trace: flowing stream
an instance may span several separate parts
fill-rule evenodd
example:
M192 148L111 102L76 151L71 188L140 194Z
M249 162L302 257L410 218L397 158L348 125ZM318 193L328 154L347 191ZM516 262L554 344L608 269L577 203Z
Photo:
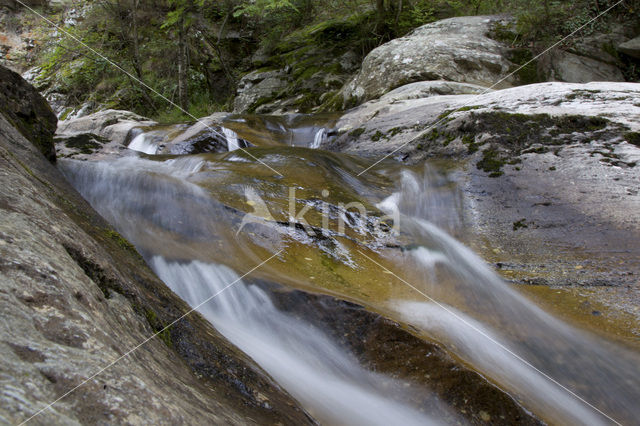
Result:
M149 130L134 137L125 157L96 161L61 160L58 165L69 180L94 207L136 246L159 277L192 307L215 296L197 309L224 335L258 363L317 419L328 424L455 424L467 422L457 411L434 396L425 407L412 403L403 380L368 370L348 351L317 326L277 309L269 290L250 278L239 279L241 275L275 253L281 253L255 272L255 278L282 286L337 296L362 305L412 328L419 337L442 344L460 360L506 391L545 422L568 424L597 424L630 423L640 418L640 359L636 353L556 319L506 284L474 253L449 235L461 226L461 198L448 174L433 167L408 169L389 163L362 177L355 177L365 160L318 149L331 132L307 116L294 119L234 117L220 129L227 146L225 152L192 152L182 155L160 155L170 132L166 129ZM355 202L367 212L353 213L348 204ZM254 156L281 173L282 177L255 161ZM249 141L251 156L243 150ZM305 220L296 214L306 210ZM388 218L396 224L391 231Z

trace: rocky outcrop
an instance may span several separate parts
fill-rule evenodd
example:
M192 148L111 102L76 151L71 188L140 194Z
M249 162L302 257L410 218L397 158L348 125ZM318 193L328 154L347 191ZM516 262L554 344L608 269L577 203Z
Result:
M636 293L627 291L627 286L634 286L640 275L640 246L638 237L640 201L637 185L640 173L640 84L630 83L543 83L496 91L481 95L452 95L386 102L379 100L368 102L346 113L337 124L340 136L325 146L341 151L369 155L372 163L387 155L402 162L415 163L430 158L451 159L464 170L458 181L465 196L468 230L461 238L501 269L507 278L519 282L560 285L611 286L608 303L619 304L623 310L633 309L629 300L639 300ZM580 253L589 252L589 262ZM375 173L376 167L365 173Z
M445 80L468 83L489 87L497 83L499 88L510 87L516 83L516 79L512 77L500 82L514 65L505 57L506 47L498 41L491 39L487 35L493 26L502 22L509 22L508 18L500 16L453 17L420 27L404 37L393 40L375 49L367 55L362 64L361 70L342 90L342 97L346 106L377 98L394 88L414 82L428 80Z
M107 139L119 142L124 144L131 136L130 131L136 127L156 125L158 123L128 111L107 109L93 114L70 120L60 121L56 133L57 137L71 136L86 133L90 133L95 134Z
M435 96L450 95L473 94L480 94L493 91L485 87L471 84L453 82L440 80L434 81L427 81L408 84L393 90L380 98L380 103L392 103L398 101L414 99L421 99Z
M627 41L626 41L618 46L618 50L623 53L640 60L640 36Z
M540 61L543 73L547 80L577 83L585 83L599 81L606 81L619 82L626 81L619 67L614 64L561 50L557 50L551 52Z
M257 419L271 423L308 423L309 419L289 396L282 392L263 371L212 328L199 314L193 313L173 323L189 311L189 307L152 274L134 248L105 222L66 182L60 174L13 125L0 115L0 307L3 320L0 326L0 351L2 355L0 394L0 418L7 423L20 423L44 408L34 420L37 424L60 424L101 423L140 424L255 423ZM46 405L63 397L51 407ZM144 342L136 351L129 351ZM158 336L147 341L156 332Z
M272 49L260 48L251 59L251 65L254 70L245 75L239 82L234 107L235 113L259 113L264 114L307 113L317 111L323 103L340 89L359 67L362 57L361 49L362 39L361 30L367 15L356 15L345 18L328 20L315 25L306 27L287 36Z
M51 161L55 161L55 150L53 140L53 135L56 130L57 119L48 104L33 87L26 83L17 73L0 66L0 111L5 117L24 137L33 142L44 156Z
M594 81L610 81L621 82L625 80L622 70L625 66L616 53L616 46L627 39L632 30L627 25L611 23L606 32L598 32L569 40L570 44L562 49L555 48L541 57L538 63L538 69L540 76L546 80L579 83L586 83Z
M246 75L240 80L237 90L237 95L234 101L234 112L245 112L256 109L263 104L274 99L278 93L284 90L290 82L287 73L283 70L271 70L269 71L255 71Z
M153 121L128 111L114 110L104 110L96 113L78 118L60 121L55 136L55 148L59 157L81 157L100 151L101 155L109 156L118 154L144 129L158 124Z

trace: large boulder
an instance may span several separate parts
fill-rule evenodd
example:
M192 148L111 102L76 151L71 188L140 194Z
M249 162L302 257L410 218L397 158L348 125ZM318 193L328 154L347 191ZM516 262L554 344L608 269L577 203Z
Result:
M130 136L131 129L142 126L150 126L158 123L129 111L108 109L78 118L61 121L59 122L56 136L62 137L67 136L71 136L86 133L92 133L111 140L116 140L121 143L125 143Z
M183 316L191 310L153 274L133 247L104 221L4 116L0 114L0 273L0 355L2 359L0 366L0 417L3 423L16 424L28 421L33 414L35 424L251 424L259 421L271 424L308 424L310 420L264 371L223 337L196 312ZM142 343L135 352L127 353Z
M0 65L0 112L26 139L31 141L48 160L55 161L55 150L53 142L53 136L56 130L57 119L46 100L18 74Z
M639 36L620 44L618 47L618 50L623 53L640 60L640 36Z
M489 87L497 83L498 88L510 87L516 83L514 76L501 81L514 66L505 56L507 48L499 42L488 37L487 33L497 24L511 21L507 17L501 16L475 16L451 18L422 26L404 37L393 40L375 49L365 57L360 72L341 89L345 105L351 105L379 97L393 89L413 82L429 80L445 80L468 83Z
M541 66L545 75L547 80L577 83L586 83L600 81L604 81L621 82L626 80L619 67L612 63L609 63L583 55L578 55L567 51L559 50L554 50L544 57L541 61Z
M540 75L544 80L577 83L585 83L597 81L610 81L621 82L625 80L622 70L625 66L616 53L616 46L628 38L632 30L629 25L612 23L606 32L595 32L589 35L570 40L568 45L562 49L555 48L542 56L538 62L538 70Z
M108 109L81 117L60 121L55 136L55 147L59 157L76 157L81 158L99 151L104 155L116 155L126 148L131 141L146 128L157 125L156 122L128 111Z
M277 70L261 71L257 70L246 75L239 82L237 90L237 95L234 101L234 112L245 112L254 110L261 105L275 99L277 94L286 88L290 82L287 73L283 70Z

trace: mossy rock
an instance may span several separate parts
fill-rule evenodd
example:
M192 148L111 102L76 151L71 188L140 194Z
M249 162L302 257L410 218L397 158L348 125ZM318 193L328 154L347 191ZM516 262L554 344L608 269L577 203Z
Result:
M54 144L64 144L64 146L83 154L91 154L102 147L104 144L109 142L109 140L94 134L89 133L87 134L82 134L76 135L66 138L54 138Z
M640 133L636 132L630 132L625 134L625 139L627 142L640 148Z
M497 177L503 174L502 167L506 164L518 164L520 154L541 154L558 149L557 147L579 141L588 142L595 137L605 137L609 134L613 135L623 130L621 126L601 117L594 117L573 115L556 117L545 114L517 114L498 111L480 113L472 112L469 117L456 131L463 144L467 146L469 155L477 152L481 145L488 144L488 148L483 151L482 157L477 164L478 169L488 172L490 177ZM425 137L435 140L443 137L446 144L448 133L435 130ZM476 135L485 133L491 135L480 143L476 141Z

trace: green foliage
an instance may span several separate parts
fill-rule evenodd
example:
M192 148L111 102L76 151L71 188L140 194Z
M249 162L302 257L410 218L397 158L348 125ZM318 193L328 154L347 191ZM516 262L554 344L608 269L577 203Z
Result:
M300 93L299 108L306 111L316 107L322 98L324 110L336 110L353 105L350 99L344 102L338 90L347 73L336 59L349 50L361 58L381 43L404 34L419 26L450 16L476 14L509 13L517 16L517 25L494 28L492 36L513 48L510 60L521 66L543 49L567 35L613 4L617 0L577 0L570 2L553 0L385 0L382 21L372 0L230 0L223 2L208 0L168 0L164 2L140 0L138 9L133 14L134 0L100 0L85 9L85 17L76 25L65 29L171 100L177 102L178 25L184 25L188 47L188 73L189 113L199 117L230 107L239 77L255 68L267 66L277 70L289 66L292 84L278 96L293 98ZM37 83L43 87L50 85L58 92L67 94L73 107L91 100L96 107L127 109L165 122L191 120L117 69L67 38L61 36L39 52L39 65L43 68ZM606 30L609 22L640 22L640 0L626 0L603 19L586 27L580 34ZM617 59L625 63L624 74L628 80L639 79L640 65L621 54ZM517 73L523 83L539 81L536 64L532 63ZM318 70L333 76L328 84L312 81ZM48 17L58 23L64 20L59 11L50 10ZM254 61L249 59L259 47L265 52L262 59ZM614 46L608 46L606 51L615 52ZM137 38L132 31L136 23ZM265 99L263 105L275 99Z
M413 29L420 26L433 22L437 19L437 11L434 2L430 0L420 0L401 10L399 14L395 16L388 16L386 23L388 26L394 28L394 36L400 36L404 35Z
M181 22L188 26L190 25L193 19L193 11L198 8L202 8L204 6L205 0L169 0L168 3L171 8L168 12L165 20L161 26L164 29L177 25Z
M233 13L233 17L242 17L243 16L252 18L266 14L275 14L284 11L292 11L298 13L300 12L290 0L254 0L252 1L244 2L236 7Z

